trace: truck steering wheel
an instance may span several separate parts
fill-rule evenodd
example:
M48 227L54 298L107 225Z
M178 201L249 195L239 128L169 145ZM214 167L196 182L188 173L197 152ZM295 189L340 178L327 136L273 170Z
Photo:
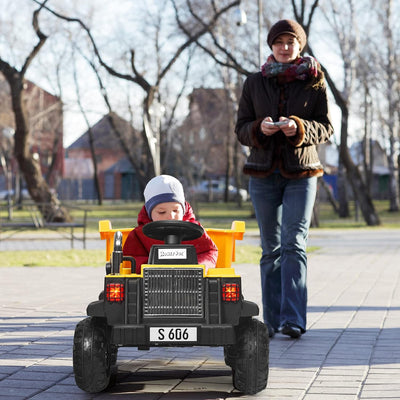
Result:
M179 244L183 241L187 241L196 239L201 237L204 233L204 229L199 225L187 221L167 220L162 221L154 221L147 224L143 226L143 233L147 236L153 239L161 240L165 242L165 244Z

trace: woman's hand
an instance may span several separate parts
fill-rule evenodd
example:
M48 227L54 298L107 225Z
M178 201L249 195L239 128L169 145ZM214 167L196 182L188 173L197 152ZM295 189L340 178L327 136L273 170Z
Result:
M289 119L285 117L280 117L279 121L282 122L287 122L286 124L282 125L279 127L284 133L287 137L295 136L297 132L297 126L296 122L292 119Z
M291 137L296 135L297 131L297 125L295 121L291 119L284 117L280 117L279 124L274 124L274 123L271 117L266 117L261 124L261 130L264 135L270 136L276 133L277 131L282 130L285 136Z
M261 130L264 135L269 136L273 135L274 134L281 129L280 127L273 124L273 121L271 117L267 117L262 121L261 126Z

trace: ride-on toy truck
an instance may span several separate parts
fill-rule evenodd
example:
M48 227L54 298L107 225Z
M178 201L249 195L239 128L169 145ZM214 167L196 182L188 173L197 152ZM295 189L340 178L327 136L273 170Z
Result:
M234 388L246 394L255 394L266 387L269 367L269 339L266 325L254 317L258 315L258 305L243 299L241 279L231 266L235 256L235 241L243 238L245 222L233 221L231 229L206 229L219 251L216 267L205 271L204 265L199 265L194 246L180 243L196 239L204 233L203 228L193 223L181 221L155 221L144 226L143 231L147 236L165 242L151 248L148 263L143 265L140 274L135 273L135 262L133 258L123 256L122 248L130 229L112 230L110 221L99 221L100 237L106 240L106 273L103 292L97 301L91 302L86 309L88 317L78 323L75 330L73 352L73 365L76 383L82 390L93 393L102 391L115 382L118 347L126 346L135 347L143 351L155 346L223 346L226 365L231 366Z

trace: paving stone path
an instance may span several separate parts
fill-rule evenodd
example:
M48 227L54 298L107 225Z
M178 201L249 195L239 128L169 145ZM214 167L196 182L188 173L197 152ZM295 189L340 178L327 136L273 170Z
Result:
M253 399L343 400L364 399L400 399L400 230L361 229L344 231L312 230L309 243L319 249L309 255L308 283L309 291L308 332L296 341L279 334L270 343L270 375L267 389L254 396L244 396L233 390L230 370L224 365L222 348L154 348L147 352L129 348L120 349L118 359L119 371L117 385L107 393L87 394L75 386L72 368L72 340L76 323L84 317L87 304L96 298L102 288L104 272L103 268L32 268L26 267L0 268L0 400L33 399L37 400L92 399L182 400ZM260 294L258 265L242 264L234 267L242 275L245 298L260 303ZM1 250L13 249L11 241L1 242L0 260L8 253ZM58 245L59 241L45 241L44 246L52 242L50 249ZM26 240L24 248L30 247L33 241ZM96 248L96 241L88 240Z

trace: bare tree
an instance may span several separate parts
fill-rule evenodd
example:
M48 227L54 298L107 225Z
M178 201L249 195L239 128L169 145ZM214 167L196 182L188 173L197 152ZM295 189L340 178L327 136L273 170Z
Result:
M177 0L172 0L175 11L175 16L179 29L190 39L195 40L197 48L199 48L217 64L217 69L213 63L214 75L220 77L217 82L222 83L224 89L219 92L222 97L220 101L219 112L212 116L212 121L203 113L204 120L193 123L194 131L204 129L209 133L218 131L218 139L224 142L225 154L218 158L225 157L225 189L224 200L229 201L229 184L233 176L238 191L236 198L239 206L241 206L242 199L239 194L241 169L243 156L240 146L232 135L236 113L238 89L237 85L241 74L251 74L233 53L237 46L235 35L236 22L232 18L233 14L227 14L214 26L209 25L208 14L218 12L217 2L206 3L197 1L184 0L185 7L179 7ZM194 38L192 26L209 26L208 32L202 37ZM212 152L206 152L197 161L203 159L204 169L209 169L214 163L209 159L213 157ZM207 141L202 141L208 146L216 138L212 137ZM204 171L197 170L197 175L202 175Z
M94 134L90 124L84 108L81 102L81 99L77 73L75 64L74 66L74 78L77 97L78 105L85 120L88 131L89 143L90 151L94 169L93 176L96 192L97 192L98 204L102 206L103 200L103 195L100 184L98 170L98 165L95 152L94 139Z
M398 159L399 125L399 89L400 85L398 63L399 56L398 47L398 26L394 22L400 9L396 2L388 1L372 2L366 2L366 6L370 8L368 15L370 19L363 24L364 30L361 34L364 39L363 48L358 61L359 81L359 86L364 94L364 118L365 134L369 136L364 138L364 162L367 181L372 181L373 171L373 159L372 144L377 142L386 152L389 174L388 194L390 211L397 211L399 206L399 171ZM380 60L376 63L371 63L371 60Z
M362 210L364 218L368 225L374 225L379 224L379 220L374 209L373 204L358 168L351 159L348 147L348 130L349 106L351 91L354 75L354 60L356 48L353 35L344 35L343 29L339 31L337 26L338 37L346 40L339 43L344 61L345 76L344 89L340 91L331 77L327 69L323 67L327 80L336 101L342 112L340 158L346 168L348 179L352 186L353 190ZM208 46L202 41L203 37L196 39L196 44L208 54L214 61L223 66L236 69L240 73L247 75L251 73L243 67L243 63L238 61L237 59L221 41L214 30L209 32L210 42ZM309 33L312 25L313 18L319 6L319 0L314 0L308 8L305 2L301 2L299 7L295 0L291 0L293 11L295 18L304 28L307 33ZM177 23L180 28L189 38L194 38L189 27L194 23L204 25L204 18L203 14L191 6L191 2L187 0L187 8L191 18L189 21L183 21L180 15L177 7L175 7ZM338 18L339 12L332 3L332 10L329 14L335 22L345 25L344 20ZM354 27L354 6L352 0L350 0L346 3L350 11L350 22L347 26ZM309 44L308 48L309 54L314 54Z
M358 39L355 33L356 29L355 9L353 0L345 0L343 3L331 2L331 11L326 14L333 17L327 18L327 21L331 21L337 38L343 63L343 68L344 82L343 89L339 90L326 68L323 67L327 81L335 99L336 103L340 108L342 115L341 121L340 150L339 156L341 161L345 167L348 180L353 190L354 195L362 212L364 219L368 225L379 225L380 221L375 209L367 187L364 182L361 174L351 157L348 146L348 135L349 125L350 103L354 85L355 75L356 60L358 48ZM309 53L313 54L311 48Z
M167 41L161 30L163 13L153 14L155 22L150 41L153 52L151 67L147 57L150 52L140 60L142 47L136 44L128 53L121 50L120 54L111 53L102 46L101 37L89 17L76 18L65 16L46 0L31 0L42 9L41 19L44 15L43 8L48 12L46 21L49 32L51 19L66 22L62 26L76 28L77 36L71 39L72 45L80 48L80 54L89 64L98 82L98 87L110 116L117 108L110 84L117 82L136 91L133 97L130 92L126 97L124 106L130 116L132 123L140 126L141 139L133 147L116 128L115 132L117 137L125 147L128 157L138 174L143 186L155 172L169 167L169 160L184 159L184 155L176 158L171 132L176 132L174 114L180 100L185 96L196 66L192 58L194 54L207 63L213 60L214 69L211 80L222 82L221 73L215 73L215 63L222 68L237 71L238 76L248 75L258 68L257 45L257 34L253 23L238 29L232 17L233 10L241 2L230 0L165 0L157 5L173 7L176 30L170 29L168 38L175 44L166 51L163 47ZM336 101L342 111L341 128L341 160L347 172L347 177L368 224L378 224L372 202L368 194L369 180L363 181L363 175L351 159L348 146L350 120L354 117L358 99L353 87L355 77L354 67L361 58L354 37L358 14L348 11L359 5L349 0L342 0L327 10L327 20L333 22L331 32L337 28L338 38L329 36L330 45L340 44L342 39L341 57L344 74L343 87L339 87L335 72L328 62L324 66L327 80ZM362 83L366 81L360 74L356 77L360 82L359 86L369 90L374 101L368 105L370 115L376 115L376 93L385 99L380 102L386 105L387 91L392 95L391 106L382 115L392 128L386 128L387 135L392 134L392 152L390 156L394 161L397 155L398 137L396 118L398 124L398 70L396 60L396 32L391 32L394 40L392 45L394 62L391 75L394 81L390 83L386 78L380 81L388 84L384 92L376 86L376 79L370 80L368 88ZM288 6L292 6L294 18L302 24L309 35L310 43L314 46L315 32L322 28L313 22L322 5L329 3L316 0L310 1L286 0L265 10L263 20L267 28L278 16L287 17ZM227 175L233 173L231 164L235 153L228 147ZM167 110L161 121L160 116L152 113L157 103ZM38 15L36 15L36 34L40 42L45 42L47 38L38 27ZM170 91L169 80L176 82L178 77L183 85ZM255 24L256 4L245 4L254 11L252 19ZM366 177L371 176L372 161L368 168ZM391 1L380 8L384 10L395 2ZM382 12L383 22L387 22L387 15ZM377 40L382 44L383 30ZM393 173L398 169L393 161ZM2 63L2 70L7 70L6 64ZM329 52L330 62L335 55ZM119 107L124 96L119 96ZM87 106L83 113L91 112ZM43 44L38 45L36 51L42 48ZM390 121L386 115L390 115L394 118ZM232 83L228 78L226 87ZM134 106L134 97L139 99ZM186 158L184 162L188 164L190 160ZM10 78L15 72L11 69ZM239 90L235 87L232 94ZM22 68L18 72L27 72Z
M25 75L32 62L46 42L47 37L41 30L39 26L39 14L42 10L44 6L40 6L33 14L32 25L35 33L38 39L37 43L27 56L20 70L11 65L0 56L0 70L6 78L10 88L12 104L15 120L14 153L18 162L20 170L24 177L30 194L32 198L39 206L41 212L45 220L69 221L71 218L65 208L60 206L59 202L55 195L52 193L41 172L39 161L31 154L29 146L29 139L30 135L28 117L24 101Z
M368 83L368 79L364 78L362 81L362 87L364 95L363 109L364 129L364 134L362 142L362 152L364 171L367 189L370 196L371 196L371 188L373 181L373 175L374 157L373 150L372 127L372 99L370 91L371 89Z
M387 118L383 121L389 133L389 149L388 160L390 181L389 188L390 211L399 211L399 175L396 157L398 141L398 134L397 130L399 125L398 120L396 122L396 114L399 104L398 87L399 83L396 79L397 63L397 55L395 51L395 40L392 26L394 23L392 12L393 8L393 0L386 0L378 20L382 23L386 45L386 56L383 60L384 74L387 87Z
M157 119L152 112L156 104L161 102L160 85L186 50L190 48L196 40L211 30L221 16L232 8L239 4L239 0L229 2L211 15L207 23L192 30L193 36L177 46L177 47L168 60L157 64L157 70L155 78L152 83L145 73L140 71L136 61L134 48L130 52L130 72L120 71L106 62L98 47L95 39L88 25L80 19L66 16L54 10L38 0L32 0L41 5L52 14L58 18L69 23L78 24L86 34L92 47L95 56L100 66L112 76L132 83L141 88L144 93L144 99L142 105L142 111L143 124L142 129L143 139L147 155L147 162L137 170L138 177L143 187L149 178L160 173L161 169L160 158L160 131Z

